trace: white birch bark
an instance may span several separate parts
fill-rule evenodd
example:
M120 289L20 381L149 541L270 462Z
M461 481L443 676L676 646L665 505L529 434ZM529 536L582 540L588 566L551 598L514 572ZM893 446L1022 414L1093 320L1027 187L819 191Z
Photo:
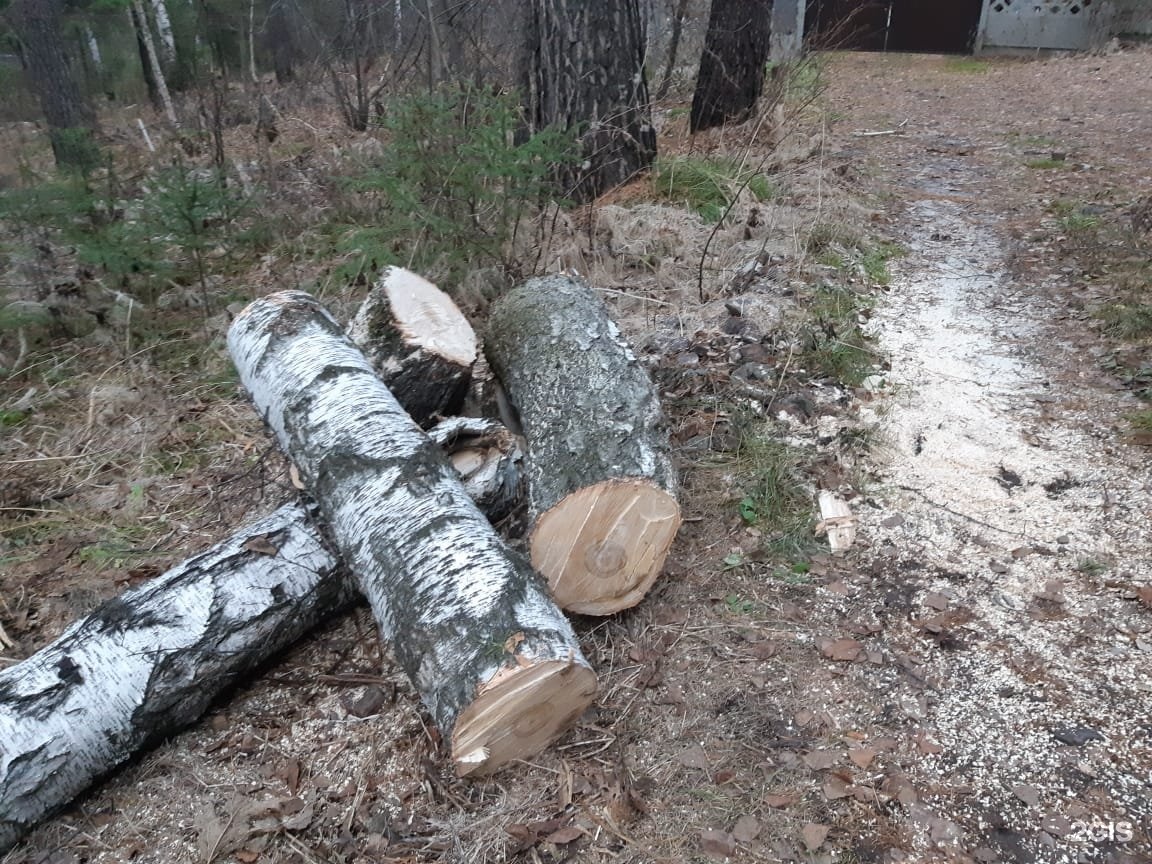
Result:
M165 66L169 67L176 61L176 46L171 22L166 5L165 0L151 0L151 6L162 49L160 53Z
M171 125L175 128L179 128L179 123L159 58L142 0L131 0L134 12L133 20L140 33L140 37L143 42L148 63L151 69L165 114Z
M227 541L108 602L29 659L0 672L0 854L32 826L135 753L197 719L217 694L320 622L352 602L356 594L303 504L291 504L246 527Z
M359 596L316 524L316 508L297 501L244 528L216 547L183 563L156 579L103 605L33 657L0 672L0 855L38 822L153 741L162 739L197 719L215 695ZM513 437L496 421L454 417L429 431L432 438L445 450L469 492L492 519L508 511L519 489L521 453Z
M243 383L320 506L336 545L371 606L381 632L451 746L457 773L487 772L512 759L524 758L544 747L573 723L594 696L595 677L569 624L531 567L506 547L467 494L443 455L407 414L375 374L369 362L313 297L289 290L254 302L235 319L229 333L229 347Z
M85 24L83 28L86 46L91 60L97 69L102 68L102 59L99 44L93 31L89 25Z

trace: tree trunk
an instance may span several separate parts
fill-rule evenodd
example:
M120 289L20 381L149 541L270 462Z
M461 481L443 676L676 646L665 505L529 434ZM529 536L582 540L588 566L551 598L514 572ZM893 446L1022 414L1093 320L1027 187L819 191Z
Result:
M637 0L531 0L528 7L525 56L522 71L530 131L537 131L552 126L579 134L581 159L557 168L557 180L564 195L577 202L589 202L604 192L627 182L651 164L656 154L656 134L652 125L644 61L645 40Z
M151 582L111 600L32 657L0 673L0 855L36 823L142 749L196 720L216 695L358 597L356 588L317 527L315 507L299 502L289 504ZM430 436L442 447L470 495L491 520L503 519L519 499L523 456L514 436L493 420L454 417L429 431Z
M518 413L528 444L527 471L532 562L550 582L554 597L563 608L585 614L609 614L638 603L657 578L680 523L675 473L669 458L669 443L657 391L592 289L564 276L534 279L502 298L491 310L484 351Z
M697 132L730 123L742 122L750 117L761 95L770 47L772 0L713 0L706 36L690 113L690 131Z
M93 137L96 127L95 115L86 95L73 76L67 56L61 26L63 0L12 0L4 15L20 42L29 83L35 91L46 120L57 167L86 171L94 168L99 156Z
M396 401L366 360L315 300L301 292L282 292L252 303L233 321L228 344L244 385L317 500L340 552L372 607L381 632L450 744L458 775L492 771L509 760L530 757L569 727L595 696L595 678L568 623L530 566L507 548L471 500L445 458Z
M0 672L0 854L28 829L135 753L198 718L217 694L355 598L355 593L303 505L288 505L205 553L188 560L157 579L109 601L28 660Z
M138 43L143 47L143 59L155 88L158 107L162 109L173 128L179 128L179 122L171 98L144 7L141 0L131 0L132 19L137 30Z
M473 366L478 354L475 333L454 302L433 284L402 268L390 267L385 270L349 326L348 334L372 363L380 377L416 422L425 429L439 419L459 413L469 386Z
M176 45L171 22L165 0L151 0L151 7L161 48L159 52L164 70L170 70L176 63Z
M670 42L666 64L659 87L655 95L655 100L661 100L666 97L669 89L677 58L683 29L683 24L687 11L689 0L678 0L673 20Z
M266 33L276 79L280 85L294 81L297 52L295 32L289 15L290 11L288 0L274 0L269 9Z

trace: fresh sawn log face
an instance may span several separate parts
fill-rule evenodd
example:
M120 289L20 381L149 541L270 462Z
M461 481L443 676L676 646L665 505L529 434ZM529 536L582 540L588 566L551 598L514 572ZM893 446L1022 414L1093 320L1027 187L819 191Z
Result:
M532 563L548 580L556 601L565 609L584 614L609 614L639 603L658 576L681 521L666 427L656 389L593 289L564 275L533 279L503 297L491 310L484 351L519 415L528 446L527 479L532 530L530 541Z
M468 495L440 450L417 426L374 373L370 364L313 298L301 292L282 292L252 303L233 321L228 344L244 385L319 504L338 549L371 606L381 631L441 730L449 732L457 773L489 772L509 760L533 755L569 727L595 696L595 677L569 624L529 565L506 547Z
M420 426L427 428L441 418L456 415L462 406L471 378L472 368L478 354L477 341L473 329L451 298L431 283L403 268L389 267L383 273L349 325L347 333L372 363L377 372L396 398Z
M198 719L217 694L355 599L355 591L304 504L290 504L237 532L230 539L106 603L35 655L0 673L0 854L36 823L143 748Z

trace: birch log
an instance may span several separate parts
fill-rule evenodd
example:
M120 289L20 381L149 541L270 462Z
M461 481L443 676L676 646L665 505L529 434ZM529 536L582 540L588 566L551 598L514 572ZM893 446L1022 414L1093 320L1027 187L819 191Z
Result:
M153 581L108 602L36 655L0 673L0 854L38 822L153 741L164 738L197 719L218 693L360 595L317 528L315 508L298 501L283 507L206 552L179 565ZM491 519L503 516L517 500L522 456L514 436L493 420L454 417L429 431L459 473L467 490Z
M526 439L531 561L548 580L556 601L565 609L585 614L610 614L638 603L656 580L680 523L675 472L669 457L669 441L656 389L592 289L566 276L534 279L503 297L491 310L484 351L518 413Z
M388 267L374 286L347 329L349 335L372 363L380 377L416 422L425 429L441 418L458 414L465 398L478 352L474 330L449 296L428 281L402 268Z
M143 748L197 719L217 694L354 599L355 591L304 505L291 504L252 524L216 547L177 566L160 577L107 602L31 658L0 672L0 854L36 823Z
M373 610L382 635L450 744L457 774L486 773L508 761L533 755L569 727L595 697L595 677L569 624L527 562L506 547L468 496L445 458L378 379L368 361L313 298L299 291L271 295L250 305L233 321L228 344L244 385L319 504L336 545Z

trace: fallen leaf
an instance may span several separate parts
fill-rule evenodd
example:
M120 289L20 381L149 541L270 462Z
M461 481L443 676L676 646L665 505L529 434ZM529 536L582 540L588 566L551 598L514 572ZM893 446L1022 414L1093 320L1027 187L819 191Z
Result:
M867 769L874 759L876 755L876 751L865 747L849 749L848 756L852 762L862 769Z
M820 847L824 842L830 830L828 826L821 825L814 823L806 823L802 830L802 836L806 846L809 851L814 851Z
M1147 586L1137 589L1137 596L1142 604L1149 608L1152 608L1152 586Z
M521 631L508 637L503 644L503 653L512 654L516 653L517 648L525 639L525 634Z
M283 764L275 775L284 781L290 793L295 796L299 788L301 773L301 764L299 760L291 759Z
M583 829L577 826L569 826L553 832L546 837L547 841L557 845L562 845L570 843L582 837L585 833Z
M732 830L732 835L738 842L747 844L755 840L760 832L761 828L760 824L756 818L750 815L746 814L739 817Z
M942 746L930 740L924 730L919 730L914 738L914 740L920 753L927 755L933 755L941 753L944 750Z
M1040 797L1039 791L1032 786L1024 785L1015 785L1012 790L1013 794L1022 801L1030 806L1035 806L1039 803Z
M279 548L270 542L266 535L255 535L244 542L243 547L247 551L271 557L276 557L279 553Z
M243 864L254 864L260 857L261 852L250 850L240 850L234 854L234 857Z
M834 640L821 640L820 649L824 656L835 661L848 662L856 660L863 649L863 644L857 640L849 638L843 638Z
M924 604L938 611L943 611L948 608L950 601L947 596L939 592L929 592L924 598Z
M693 745L680 753L677 760L686 767L704 770L709 770L711 766L709 758L701 746L697 745Z
M299 490L305 490L305 485L302 480L298 469L295 464L290 464L289 469L290 481L293 487Z
M701 839L700 844L701 850L707 854L725 858L732 857L738 852L738 846L733 836L726 832L714 829L708 829L701 832Z
M838 760L837 754L831 751L825 750L812 751L804 756L803 760L807 766L813 770L824 770L833 766Z
M713 777L713 783L716 785L723 785L732 781L736 775L735 771L729 769L725 769L716 772Z
M840 778L833 776L823 785L823 791L826 797L830 800L836 800L851 796L852 792L850 785Z
M763 801L770 807L778 809L785 809L797 800L797 795L781 794L766 794Z

